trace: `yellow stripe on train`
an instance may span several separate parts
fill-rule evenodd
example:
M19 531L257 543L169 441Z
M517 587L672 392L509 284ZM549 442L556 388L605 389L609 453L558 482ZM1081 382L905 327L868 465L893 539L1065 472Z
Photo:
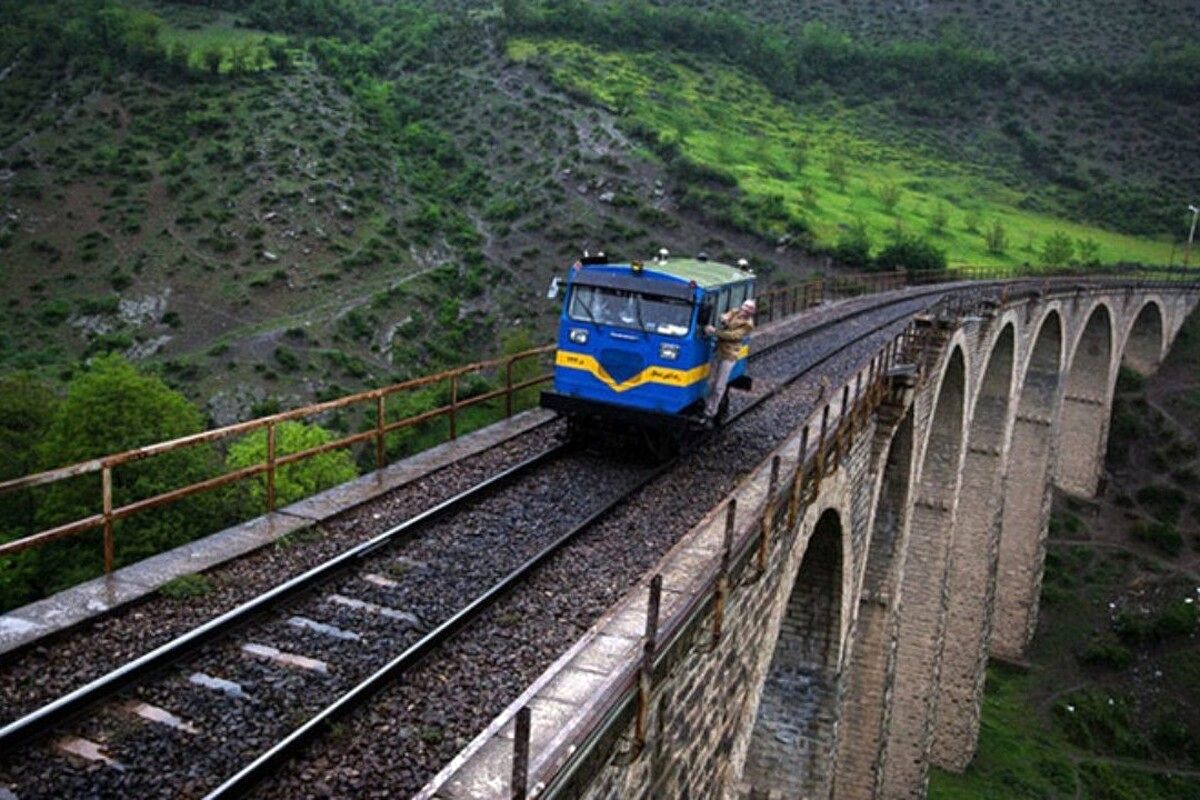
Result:
M646 384L658 384L681 388L690 386L707 378L711 370L708 363L687 370L681 370L655 365L647 367L637 374L622 382L615 381L603 368L593 356L570 351L558 350L555 359L555 366L583 371L592 375L614 391L619 393ZM748 346L743 346L738 359L745 358L748 354Z

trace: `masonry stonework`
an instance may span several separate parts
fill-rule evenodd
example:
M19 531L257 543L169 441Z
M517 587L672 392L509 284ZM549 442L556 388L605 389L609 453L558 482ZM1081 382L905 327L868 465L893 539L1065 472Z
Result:
M636 746L636 714L618 715L569 796L588 798L908 798L925 796L930 763L958 772L968 766L977 741L985 671L989 656L1020 660L1036 625L1051 483L1078 493L1094 492L1099 477L1118 366L1154 370L1197 300L1192 295L1116 287L1030 293L1002 300L979 315L955 320L929 319L921 363L902 366L888 376L886 397L869 418L854 423L853 435L791 517L786 501L761 523L767 545L732 567L718 627L714 600L671 645L647 685L643 747ZM798 431L781 448L779 482L771 492L758 467L748 498L738 494L737 535L756 530L764 496L785 496L797 470ZM711 535L699 529L678 547L685 560L717 557ZM687 588L675 577L664 583L664 607L685 604ZM475 797L447 790L427 797ZM619 658L639 658L636 646ZM483 746L479 760L496 755Z

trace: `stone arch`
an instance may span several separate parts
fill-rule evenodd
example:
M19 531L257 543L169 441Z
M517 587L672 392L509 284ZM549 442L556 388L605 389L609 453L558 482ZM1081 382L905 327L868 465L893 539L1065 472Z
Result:
M1108 306L1100 302L1091 311L1075 345L1067 374L1061 416L1056 484L1064 490L1082 496L1095 495L1099 480L1110 412L1113 375L1114 325Z
M1165 332L1166 328L1162 306L1156 300L1147 300L1140 308L1130 327L1122 356L1121 363L1144 375L1148 375L1156 371L1164 355L1166 344Z
M993 628L990 649L992 655L1015 660L1021 658L1036 623L1037 597L1041 580L1045 534L1049 515L1050 477L1055 451L1054 435L1063 358L1063 321L1058 309L1051 309L1044 316L1037 330L1021 381L1016 414L1012 428L1004 493Z
M873 796L877 787L879 758L887 722L885 714L891 647L895 637L895 603L898 566L903 560L902 550L910 500L914 447L913 416L907 413L891 437L881 466L854 632L854 644L845 673L845 686L839 722L838 750L833 789L833 797L856 798Z
M939 682L931 759L935 764L957 771L964 769L973 755L978 733L993 599L1002 507L1002 485L1007 452L1004 447L1010 423L1010 410L1016 363L1016 331L1013 322L1007 322L993 341L973 404L962 465L948 582L948 605L945 637L950 646L945 648Z
M963 444L966 409L966 365L963 350L956 346L950 353L937 390L910 509L909 530L900 587L896 647L890 671L892 675L887 736L881 756L881 795L888 797L924 797L928 773L928 759L945 616L945 589Z
M837 509L827 509L821 514L813 528L790 593L764 684L743 772L744 780L756 788L781 790L786 796L819 796L828 792L830 746L833 741L840 660L842 616L842 592L845 560L843 523Z

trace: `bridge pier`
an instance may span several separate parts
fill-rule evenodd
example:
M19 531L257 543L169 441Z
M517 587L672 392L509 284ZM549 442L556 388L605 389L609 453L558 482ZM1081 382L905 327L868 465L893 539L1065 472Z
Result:
M845 696L841 705L838 748L832 796L848 800L874 796L878 787L880 760L887 723L891 683L888 671L898 622L896 599L908 520L909 495L914 455L914 436L912 416L902 401L883 406L881 416L889 415L891 424L882 424L875 433L879 449L886 451L878 463L878 497L870 523L870 538L854 630L845 677Z
M1044 318L1038 331L1019 391L1016 417L1013 426L1001 528L994 625L990 647L991 655L1011 660L1020 660L1036 626L1036 610L1042 575L1044 548L1049 515L1051 492L1050 481L1056 448L1058 410L1061 406L1059 391L1064 341L1061 317L1058 311L1052 309Z
M928 431L912 503L910 527L900 587L898 636L890 670L893 674L888 728L881 757L881 781L878 793L888 798L924 797L928 778L928 762L944 638L951 543L963 448L967 369L962 349L956 346L948 357L932 407L928 397L918 399L914 412L919 429Z
M934 728L932 763L957 773L965 769L975 751L981 713L988 640L991 628L1003 503L1003 482L1007 448L1016 348L1014 327L1006 324L992 345L971 415L966 453L963 458L948 591L950 598L945 636L948 643L944 650Z
M1057 466L1056 484L1065 491L1083 497L1091 497L1095 494L1101 474L1115 379L1113 328L1108 307L1099 303L1092 312L1075 346L1067 379L1062 410L1059 459Z

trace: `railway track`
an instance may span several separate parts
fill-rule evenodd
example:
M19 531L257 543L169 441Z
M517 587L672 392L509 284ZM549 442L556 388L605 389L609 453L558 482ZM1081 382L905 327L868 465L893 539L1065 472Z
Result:
M491 478L0 729L0 756L20 798L81 793L100 796L131 793L223 797L240 795L343 716L395 680L533 574L557 552L676 465L676 460L652 467L557 447ZM728 428L790 385L863 340L899 324L948 289L941 287L865 304L765 345L755 355L759 363L799 343L813 345L800 367L781 374L732 410ZM54 748L96 766L77 775L65 775L61 756L36 743L53 734ZM829 329L857 321L849 338L829 337ZM586 489L573 495L563 489L572 485ZM228 776L216 789L213 775Z

